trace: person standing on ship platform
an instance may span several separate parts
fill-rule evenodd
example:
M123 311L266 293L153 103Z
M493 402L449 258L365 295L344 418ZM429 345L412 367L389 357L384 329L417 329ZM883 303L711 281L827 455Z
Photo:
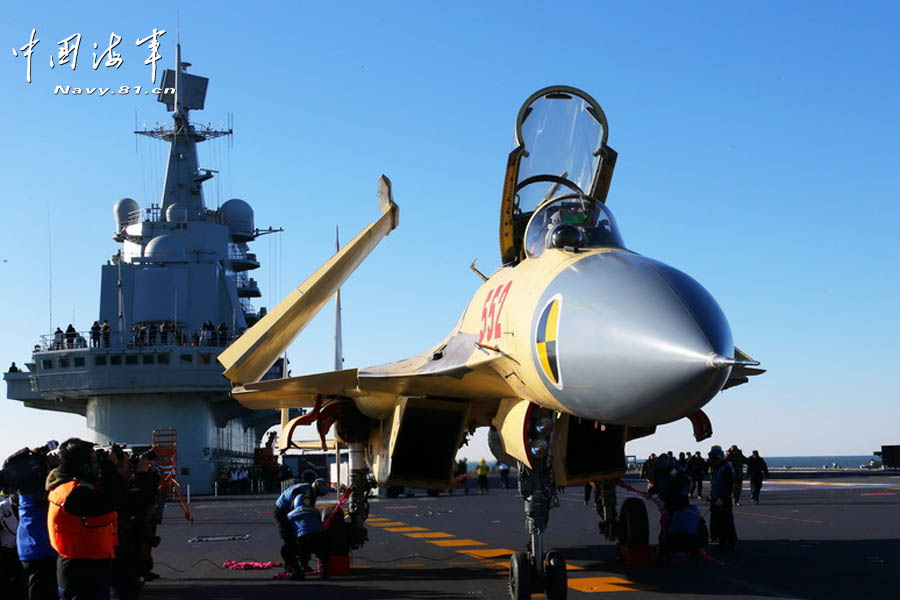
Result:
M91 334L91 347L96 348L100 346L101 332L101 327L98 321L95 320L92 325L90 330Z
M77 332L72 323L70 323L67 328L65 332L65 347L68 349L75 348L75 341L77 336Z
M750 487L751 499L757 504L759 504L759 496L762 486L763 479L768 478L769 473L766 461L759 455L757 450L752 450L752 456L746 460L747 468L747 474L750 481Z
M109 348L110 346L110 338L111 328L108 322L109 321L105 319L101 327L101 331L103 339L103 346Z

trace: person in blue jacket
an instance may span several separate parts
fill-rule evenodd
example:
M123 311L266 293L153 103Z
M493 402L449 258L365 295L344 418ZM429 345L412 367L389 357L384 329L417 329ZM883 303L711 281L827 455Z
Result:
M315 471L307 470L302 475L303 481L285 490L275 503L274 515L282 541L281 555L291 579L303 579L305 572L311 570L309 562L313 553L323 562L323 570L327 565L327 557L323 556L325 548L321 519L318 511L315 507L316 499L330 491L322 478L316 478Z

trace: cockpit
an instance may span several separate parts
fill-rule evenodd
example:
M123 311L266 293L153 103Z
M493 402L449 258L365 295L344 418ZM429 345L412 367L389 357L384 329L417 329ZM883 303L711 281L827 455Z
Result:
M607 144L608 126L602 109L593 98L578 89L566 86L553 86L538 91L526 100L519 112L516 124L516 147L509 156L501 210L500 244L503 264L515 264L527 258L537 258L550 248L577 251L581 249L604 247L623 247L622 237L612 215L605 203L617 155Z
M533 214L527 226L525 236L525 250L527 258L539 257L546 249L555 248L573 251L586 248L611 247L624 247L622 239L612 214L602 202L581 194L574 193L560 196L542 204Z

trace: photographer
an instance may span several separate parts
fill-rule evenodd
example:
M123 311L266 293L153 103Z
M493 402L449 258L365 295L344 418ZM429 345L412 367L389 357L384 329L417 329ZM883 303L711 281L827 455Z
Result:
M48 504L47 495L44 489L44 481L55 459L50 453L59 445L52 441L44 446L34 449L23 448L9 457L3 464L0 481L5 489L17 492L19 500L19 524L16 536L18 556L24 570L28 599L33 600L53 600L58 598L56 571L57 554L50 544L47 524Z
M141 586L141 577L144 571L144 559L143 546L148 537L150 516L156 503L159 484L159 475L153 469L146 455L128 457L118 446L112 445L111 454L116 462L119 475L125 487L118 509L118 543L113 569L113 582L112 599L117 600L132 600L138 597Z
M57 572L60 599L65 600L76 598L80 600L108 600L111 578L111 565L117 543L117 521L116 506L120 502L122 486L116 466L104 451L95 451L91 443L72 437L62 444L59 451L61 464L48 475L46 487L50 504L48 516L51 544L58 553Z
M0 597L11 600L21 600L25 598L24 573L18 558L16 537L18 526L18 497L14 495L0 500Z

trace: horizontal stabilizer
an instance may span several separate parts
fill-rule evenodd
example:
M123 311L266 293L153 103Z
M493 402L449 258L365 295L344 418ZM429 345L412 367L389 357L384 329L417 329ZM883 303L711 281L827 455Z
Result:
M241 384L259 382L278 358L372 250L398 224L398 208L391 198L390 182L383 174L378 181L378 194L382 215L379 219L368 226L297 288L218 356L218 360L225 368L224 375L234 383Z

